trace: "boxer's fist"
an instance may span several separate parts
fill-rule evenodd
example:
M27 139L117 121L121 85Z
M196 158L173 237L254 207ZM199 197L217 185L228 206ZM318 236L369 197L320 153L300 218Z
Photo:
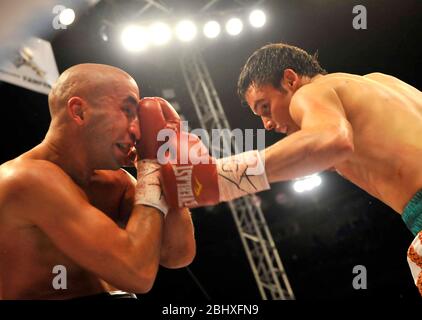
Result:
M170 207L187 207L191 208L200 206L213 205L220 202L220 198L216 160L210 156L207 148L196 135L181 131L172 134L167 144L170 150L167 159L167 163L162 164L161 169L163 189Z
M198 137L193 134L180 131L171 135L168 144L171 151L166 163L161 165L162 184L165 195L170 207L186 207L193 208L202 206L213 205L238 198L247 194L261 191L269 188L264 166L259 152L255 150L217 160L209 155L208 151Z

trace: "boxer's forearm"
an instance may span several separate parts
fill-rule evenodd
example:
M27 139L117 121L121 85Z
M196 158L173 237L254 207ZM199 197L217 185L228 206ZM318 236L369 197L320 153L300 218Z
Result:
M165 220L161 250L160 264L165 267L170 268L180 268L190 264L194 258L196 253L196 247L194 235L194 229L189 210L185 208L183 209L170 209Z
M261 153L265 162L266 174L270 183L280 181L285 181L322 171L334 166L339 163L346 160L353 152L353 142L347 137L338 133L335 129L321 132L308 130L303 130L296 132L264 150Z
M135 266L133 272L136 272L139 276L145 288L142 292L147 292L153 285L158 269L159 264L163 229L163 214L154 208L141 205L135 205L125 229L129 241L132 252L130 258Z

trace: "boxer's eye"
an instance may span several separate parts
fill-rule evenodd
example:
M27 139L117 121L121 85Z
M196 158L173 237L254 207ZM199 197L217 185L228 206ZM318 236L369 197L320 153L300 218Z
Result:
M270 114L270 109L268 104L263 104L261 107L261 115L264 116L268 117Z
M122 109L124 113L125 113L128 118L128 119L132 120L136 117L136 113L134 109L134 108L128 106L124 106Z

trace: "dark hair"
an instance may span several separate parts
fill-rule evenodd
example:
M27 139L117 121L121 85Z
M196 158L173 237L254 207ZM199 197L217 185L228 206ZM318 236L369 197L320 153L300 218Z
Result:
M271 84L276 88L280 88L280 83L285 69L289 68L293 69L296 73L302 76L314 76L318 74L326 74L326 72L319 64L317 60L317 54L312 56L304 50L297 47L281 43L269 44L255 51L248 59L246 63L243 67L238 80L238 94L243 104L245 101L245 93L252 84L256 85Z

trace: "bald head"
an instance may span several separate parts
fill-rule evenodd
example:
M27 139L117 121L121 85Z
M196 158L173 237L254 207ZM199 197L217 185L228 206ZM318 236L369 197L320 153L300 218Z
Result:
M85 99L94 105L98 99L110 93L117 82L124 81L130 81L136 84L132 77L124 71L118 68L112 66L100 64L80 64L71 67L63 72L53 86L48 98L50 111L52 118L61 110L65 109L67 102L71 97L76 96Z

